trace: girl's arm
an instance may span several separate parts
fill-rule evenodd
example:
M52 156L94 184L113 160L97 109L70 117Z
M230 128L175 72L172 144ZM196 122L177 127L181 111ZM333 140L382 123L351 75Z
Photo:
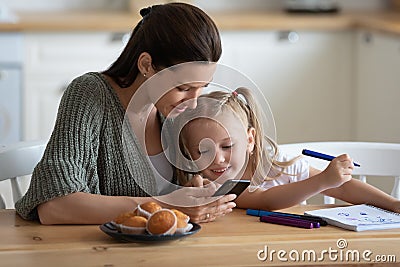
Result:
M329 189L322 192L324 194L341 200L353 204L368 204L376 206L385 209L397 212L400 212L400 202L398 199L394 198L388 194L373 186L356 179L351 179L351 180L338 187ZM310 167L310 176L316 175L322 172L321 171Z
M255 191L251 193L246 190L236 201L239 208L249 208L271 210L282 209L296 205L311 197L328 189L337 187L351 180L351 175L353 167L352 161L346 153L334 159L324 171L318 172L314 169L310 171L310 178L300 181L283 185L275 186L268 189L259 188Z
M247 208L267 210L275 210L287 208L298 204L316 194L317 194L327 189L319 182L320 178L318 174L305 180L287 184L275 186L268 189L259 188L253 192L246 190L237 198L236 203L239 208Z
M393 211L400 212L400 202L398 199L394 198L388 194L373 186L356 179L351 179L351 180L338 187L327 190L322 193L347 202L353 204L368 204L379 207L384 209Z

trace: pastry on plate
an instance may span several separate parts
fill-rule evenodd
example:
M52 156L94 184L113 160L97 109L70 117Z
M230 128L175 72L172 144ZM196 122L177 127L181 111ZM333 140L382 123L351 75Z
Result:
M193 227L193 226L190 222L189 224L190 217L184 213L180 211L175 209L171 209L175 214L177 218L177 226L176 233L182 234L183 233L190 231Z
M148 233L152 235L173 235L175 232L177 228L177 218L174 212L168 209L161 209L152 214L149 218L147 223L147 227L146 228Z
M158 204L154 202L148 202L140 204L139 204L137 208L137 215L142 216L146 218L149 218L153 213L162 209L162 207Z
M117 230L121 232L121 224L126 220L132 217L137 215L136 209L133 211L125 212L120 214L114 219L110 222L117 228Z
M119 225L121 233L136 234L145 234L146 232L147 219L141 216L133 216L128 218L127 218Z
M137 215L136 210L135 211L131 211L122 213L117 216L113 221L113 223L118 224L120 224L125 220L132 217Z

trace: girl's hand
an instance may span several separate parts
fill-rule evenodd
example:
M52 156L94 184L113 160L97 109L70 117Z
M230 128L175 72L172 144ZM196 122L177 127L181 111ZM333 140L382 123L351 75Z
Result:
M322 172L323 176L321 181L326 187L326 189L338 187L352 179L352 173L354 166L352 159L347 154L343 154L333 159L326 169Z
M234 194L227 195L220 197L210 197L216 192L216 187L214 183L207 183L206 185L197 187L184 187L166 195L154 197L163 207L178 209L190 216L192 222L198 223L214 221L217 218L231 212L236 205L233 201L237 196ZM193 184L199 185L201 181L197 178L194 180L192 179Z
M400 213L400 201L398 200L397 200L392 203L394 204L390 206L392 207L390 210L396 213Z

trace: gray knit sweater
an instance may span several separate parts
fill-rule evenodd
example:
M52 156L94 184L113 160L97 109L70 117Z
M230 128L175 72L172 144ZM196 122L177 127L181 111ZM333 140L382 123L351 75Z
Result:
M124 135L124 142L122 142L122 126L125 112L115 92L100 73L88 73L77 78L70 84L61 100L54 129L46 148L43 157L34 170L28 191L16 204L16 210L23 218L32 220L38 219L37 206L42 203L57 197L64 196L76 192L121 196L147 196L156 192L154 177L148 159L143 153L137 139L128 129L123 129L129 133ZM131 148L124 151L124 146Z

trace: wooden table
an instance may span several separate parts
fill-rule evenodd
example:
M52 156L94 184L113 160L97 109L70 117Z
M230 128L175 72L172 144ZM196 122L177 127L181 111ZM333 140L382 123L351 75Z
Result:
M306 229L262 223L256 217L245 215L245 210L235 209L234 212L212 223L202 224L202 229L197 233L186 238L165 243L152 244L134 243L121 243L101 231L97 225L72 225L42 226L36 222L24 221L12 210L0 210L0 266L161 266L241 266L328 265L339 266L345 264L368 266L380 266L375 259L377 255L393 263L385 266L395 265L392 260L400 261L400 229L376 231L354 232L328 226L317 229ZM323 206L297 206L284 211L300 213ZM343 239L341 244L347 241L347 247L339 248L337 243L339 239ZM361 257L366 252L370 262L366 261ZM356 260L357 252L360 256L360 261ZM328 251L321 255L323 250ZM295 261L296 255L300 258ZM268 257L263 261L266 255L265 250ZM339 255L343 255L342 261Z

